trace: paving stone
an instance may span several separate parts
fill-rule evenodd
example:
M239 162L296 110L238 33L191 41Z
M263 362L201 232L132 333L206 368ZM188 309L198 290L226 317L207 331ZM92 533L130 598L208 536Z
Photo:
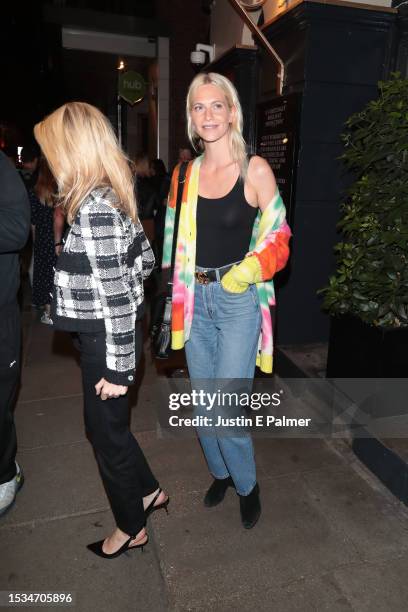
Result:
M158 517L155 529L163 571L169 591L170 603L176 608L180 605L200 605L216 593L221 595L235 593L239 598L249 591L255 594L273 586L277 589L308 576L326 572L341 565L358 561L359 557L346 536L309 502L308 496L301 485L301 475L285 478L278 478L261 482L263 513L259 523L253 530L245 531L240 524L237 494L229 490L223 504L209 510L202 505L202 494L179 493L172 502L170 517Z
M28 528L0 529L1 553L0 590L47 592L74 592L76 600L75 606L61 608L78 612L135 612L159 612L168 610L163 582L153 540L146 547L143 552L136 550L111 561L100 559L86 549L86 544L103 538L113 528L109 511L47 522ZM59 611L60 607L51 608L47 608Z
M316 473L306 473L303 478L303 483L309 494L311 503L331 521L340 530L346 535L358 551L361 558L369 561L393 558L408 551L408 511L404 510L400 503L389 495L375 490L359 475L350 469L345 468L339 471L332 470Z
M74 361L78 362L79 356L73 345L70 335L67 332L55 331L52 326L48 326L41 323L37 323L31 327L31 332L26 354L25 363L28 366L41 364L46 365Z
M153 471L161 486L171 494L180 490L191 491L204 491L212 480L208 472L207 466L198 439L184 439L180 440L170 439L160 439L155 432L144 432L136 436L142 447L148 459Z
M18 401L37 400L51 398L58 398L81 394L82 392L82 386L80 370L75 361L70 359L56 364L47 364L46 366L40 362L23 368L22 375L21 388Z
M327 363L328 343L316 343L314 344L284 346L280 346L279 349L287 355L302 371L307 373L308 376L313 377L325 376L326 366Z
M52 398L33 401L20 402L15 409L15 418L18 435L18 443L20 451L43 446L56 446L62 444L69 444L86 440L83 419L83 399L81 394L56 400Z
M101 481L94 456L90 445L87 441L81 443L51 447L43 447L32 450L19 451L17 458L23 468L25 476L25 483L18 495L16 504L13 508L1 521L0 526L13 525L33 521L60 517L92 510L99 510L108 508L108 502Z
M140 432L145 431L156 431L161 400L157 392L157 380L155 385L142 383L140 386L132 386L129 390L129 401L131 408L131 429L136 435Z
M408 557L406 554L398 558L392 559L382 563L367 563L335 569L334 576L342 591L350 602L353 609L359 612L371 612L375 610L387 612L401 612L408 609L408 588L407 573Z
M259 470L263 475L272 477L288 473L299 472L324 468L339 466L339 458L327 445L324 440L320 439L288 438L262 438L254 436L254 442L257 465Z
M290 584L278 587L274 586L272 579L270 588L253 590L249 584L246 592L237 595L233 592L227 593L220 592L216 589L206 597L206 601L193 606L187 602L178 605L173 609L179 612L193 611L198 612L224 612L228 610L239 610L239 612L253 612L254 608L262 612L276 611L281 612L350 612L355 610L348 601L331 574L327 574L322 576L296 580Z

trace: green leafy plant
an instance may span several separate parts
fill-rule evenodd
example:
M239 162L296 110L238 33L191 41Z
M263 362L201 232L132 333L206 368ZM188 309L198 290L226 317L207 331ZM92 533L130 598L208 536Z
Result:
M346 123L346 130L342 137L345 151L341 158L346 166L357 178L348 192L348 198L341 208L342 214L338 227L342 232L342 241L335 246L336 260L336 273L329 278L329 286L320 291L324 294L323 306L331 315L351 314L371 325L384 328L408 327L408 80L401 79L399 73L394 73L389 81L379 83L379 98L369 103L362 111L351 116Z

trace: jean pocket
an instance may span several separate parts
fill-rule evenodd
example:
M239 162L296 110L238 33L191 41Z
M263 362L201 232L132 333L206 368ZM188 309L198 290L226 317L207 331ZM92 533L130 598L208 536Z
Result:
M249 291L251 295L254 305L257 309L260 308L260 304L259 297L257 289L256 284L251 284L249 287Z
M220 282L221 289L224 294L228 296L233 296L236 298L240 296L243 296L247 294L249 289L249 284L248 287L242 292L231 292L227 290L223 287L222 283Z

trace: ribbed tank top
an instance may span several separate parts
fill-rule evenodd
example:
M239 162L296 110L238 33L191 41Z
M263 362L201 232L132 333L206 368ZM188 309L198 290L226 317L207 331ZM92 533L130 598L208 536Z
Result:
M221 267L243 259L249 249L253 226L258 209L249 205L245 197L244 183L240 176L232 189L226 196L219 198L206 198L199 195L197 203L197 230L196 253L196 265L209 269Z

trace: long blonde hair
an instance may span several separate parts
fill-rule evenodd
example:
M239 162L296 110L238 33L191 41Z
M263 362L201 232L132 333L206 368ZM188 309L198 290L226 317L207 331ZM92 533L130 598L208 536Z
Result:
M221 74L211 72L209 73L201 73L196 76L191 83L188 92L186 102L187 130L188 136L192 145L197 152L202 152L204 149L204 144L202 140L194 130L193 122L191 116L191 111L193 104L193 98L196 91L200 86L210 84L214 85L221 89L225 96L229 109L235 108L235 113L229 131L229 146L233 160L239 165L241 177L245 178L248 166L248 162L246 144L242 134L243 126L243 114L238 94L236 89L230 80Z
M71 102L63 105L35 126L34 135L42 150L57 181L60 198L67 215L67 220L70 225L84 200L96 187L111 186L118 200L116 206L136 222L137 218L137 211L131 171L126 157L120 148L113 130L107 118L95 107L83 102Z

